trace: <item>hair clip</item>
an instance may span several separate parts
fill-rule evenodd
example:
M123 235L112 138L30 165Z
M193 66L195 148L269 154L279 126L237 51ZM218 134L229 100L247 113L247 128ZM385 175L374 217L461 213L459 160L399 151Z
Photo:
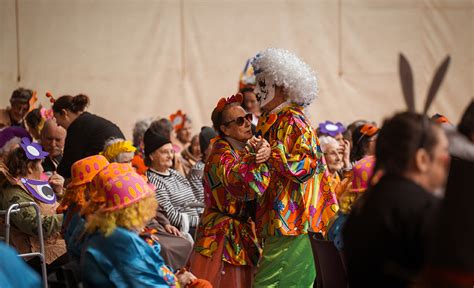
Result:
M359 131L364 135L371 137L375 135L379 130L380 129L375 126L371 124L367 123L361 127Z

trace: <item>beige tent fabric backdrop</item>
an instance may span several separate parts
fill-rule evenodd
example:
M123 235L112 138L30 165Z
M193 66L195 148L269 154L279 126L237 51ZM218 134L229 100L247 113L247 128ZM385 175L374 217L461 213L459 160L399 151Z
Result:
M290 1L186 0L166 1L134 0L17 0L18 6L20 72L21 80L17 83L17 49L15 0L0 0L0 105L6 106L12 91L18 87L34 88L41 97L47 90L57 95L85 93L92 99L91 111L115 121L129 137L134 123L139 118L167 116L178 109L182 109L192 117L196 133L201 125L210 125L210 113L219 97L232 95L236 91L239 74L247 59L266 47L281 47L294 52L310 64L319 75L320 96L308 110L314 125L325 120L338 120L346 123L361 118L378 121L398 110L404 109L398 75L398 52L403 52L409 59L414 70L417 108L421 109L433 72L447 54L452 55L452 62L444 83L430 113L440 112L457 123L463 110L474 94L474 46L474 0L294 0ZM49 105L47 99L40 97L42 105Z

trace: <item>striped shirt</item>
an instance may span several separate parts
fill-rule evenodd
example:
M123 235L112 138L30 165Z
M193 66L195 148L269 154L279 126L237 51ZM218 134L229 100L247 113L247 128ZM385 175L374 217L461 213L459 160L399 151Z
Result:
M146 173L149 182L155 186L155 195L159 204L165 212L171 224L181 229L183 222L183 216L188 218L190 227L197 227L199 220L198 210L195 208L186 207L188 203L197 202L190 184L187 179L175 170L169 168L169 174L167 175L158 172L150 168Z
M194 193L195 197L199 202L204 203L204 195L203 180L203 176L205 164L200 160L194 165L193 165L189 172L187 177Z

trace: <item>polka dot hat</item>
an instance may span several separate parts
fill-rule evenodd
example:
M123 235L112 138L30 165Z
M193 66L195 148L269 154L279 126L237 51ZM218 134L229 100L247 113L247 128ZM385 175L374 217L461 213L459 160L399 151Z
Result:
M105 157L101 155L94 155L82 159L74 163L71 168L71 182L69 183L68 188L72 188L86 184L92 181L92 180L102 169L106 167L109 163Z
M108 179L104 184L103 188L99 188L99 193L104 193L106 200L105 206L100 210L105 211L112 211L126 207L152 194L153 190L137 172L129 172L131 173L122 174Z

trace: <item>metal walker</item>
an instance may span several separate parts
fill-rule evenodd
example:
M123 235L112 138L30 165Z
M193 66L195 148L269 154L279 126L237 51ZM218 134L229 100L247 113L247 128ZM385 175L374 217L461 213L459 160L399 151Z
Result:
M20 254L18 256L23 258L32 257L39 257L41 262L42 276L43 287L46 288L48 287L47 278L47 274L45 258L44 245L43 233L41 217L40 212L38 205L34 202L23 202L21 203L13 204L6 210L0 210L0 215L5 215L5 235L4 239L7 246L9 246L10 238L10 228L11 226L10 221L10 217L12 213L17 213L23 208L29 207L31 206L35 209L37 217L36 218L38 226L38 235L40 246L40 252L36 252Z

